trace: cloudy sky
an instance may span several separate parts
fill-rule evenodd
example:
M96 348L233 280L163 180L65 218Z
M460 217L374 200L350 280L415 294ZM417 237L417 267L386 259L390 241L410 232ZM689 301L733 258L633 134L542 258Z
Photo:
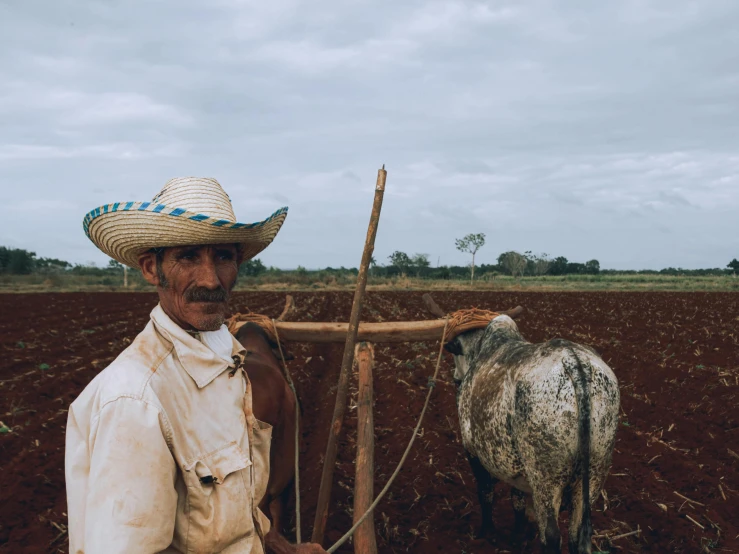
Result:
M239 221L258 221L285 204L291 208L285 226L261 260L280 267L358 266L378 168L384 163L389 173L375 256L383 263L393 250L427 253L434 264L466 264L467 256L455 251L454 239L475 231L488 235L477 260L490 263L504 250L544 252L578 261L597 258L605 268L722 267L739 254L739 7L737 0L584 2L345 1L237 0L123 2L76 0L0 0L0 186L3 214L0 220L0 244L78 262L108 263L82 232L82 218L88 210L111 201L150 200L169 177L191 175L216 177L231 196Z

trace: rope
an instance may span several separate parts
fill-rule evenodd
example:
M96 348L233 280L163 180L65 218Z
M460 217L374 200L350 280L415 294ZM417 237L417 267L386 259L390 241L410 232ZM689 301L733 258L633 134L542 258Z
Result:
M445 333L442 342L445 343L451 340L457 336L469 330L483 328L487 326L492 319L500 315L500 313L476 308L459 310L447 315L448 321L448 332Z
M282 362L283 374L287 381L289 386L293 393L295 400L295 470L294 485L296 501L296 539L298 544L301 543L301 525L300 502L299 467L299 440L300 410L298 396L286 363L280 341L276 323L273 318L271 321ZM266 316L261 316L267 319Z
M434 389L442 358L445 341L442 340L433 377L429 382L429 390L417 424L411 437L407 447L396 468L385 486L367 510L345 535L340 538L336 543L327 550L328 554L332 554L350 538L361 524L373 511L387 492L400 471L411 449L421 425L430 400L431 395ZM449 319L445 317L445 324L441 339L445 339Z
M273 342L278 342L277 331L277 327L274 320L264 315L252 312L247 309L246 313L239 313L235 314L227 320L227 326L230 333L235 335L240 328L246 323L251 322L260 326Z

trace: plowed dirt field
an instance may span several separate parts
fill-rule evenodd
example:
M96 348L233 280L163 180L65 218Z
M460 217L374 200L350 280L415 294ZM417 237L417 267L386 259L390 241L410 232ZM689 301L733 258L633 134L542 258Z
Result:
M621 388L622 414L613 466L602 496L595 501L593 518L596 534L611 536L641 529L641 533L613 541L596 538L594 551L676 553L739 552L739 293L608 293L438 292L433 296L446 311L473 306L503 310L520 304L527 308L518 325L526 338L537 343L557 336L594 346L618 376ZM157 299L153 294L62 293L0 296L0 418L11 431L0 434L0 553L67 552L65 488L63 466L66 409L91 379L119 354L144 326ZM422 432L401 474L374 514L380 551L471 553L521 551L509 545L514 520L506 486L498 485L494 516L498 532L495 545L472 538L480 517L473 478L461 447L456 414L451 355L445 354L441 373ZM421 409L438 350L438 342L377 345L375 383L376 468L375 487L379 493L403 452ZM295 357L289 364L305 408L301 444L301 467L303 536L310 535L343 345L291 344L287 347ZM356 433L355 384L339 453L326 545L331 544L350 527ZM369 292L363 313L363 321L427 320L419 292ZM294 321L347 321L351 309L350 292L294 293L297 309ZM245 307L276 318L284 306L284 293L236 293L232 303L235 312ZM522 551L538 552L536 529L530 523ZM353 552L349 544L339 552Z

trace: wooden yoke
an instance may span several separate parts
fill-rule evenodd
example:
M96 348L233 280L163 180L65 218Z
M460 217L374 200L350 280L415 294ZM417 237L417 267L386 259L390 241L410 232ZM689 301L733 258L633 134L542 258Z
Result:
M445 325L445 318L432 320L371 323L359 323L356 341L366 341L376 343L389 343L439 340ZM286 305L282 315L275 322L281 340L286 341L324 343L345 343L349 329L349 323L333 322L293 322L283 320L295 312L295 305L292 297L288 295ZM495 315L506 315L515 319L523 313L523 307L518 307L502 312L491 312L483 310L462 310L448 314L451 323L446 338L451 338L464 331L475 328L483 328ZM275 336L272 321L268 317L250 313L248 314L235 314L228 322L229 331L235 334L240 327L248 321L252 321L264 327L268 334ZM443 318L448 317L428 294L424 294L423 299L429 312L438 317Z

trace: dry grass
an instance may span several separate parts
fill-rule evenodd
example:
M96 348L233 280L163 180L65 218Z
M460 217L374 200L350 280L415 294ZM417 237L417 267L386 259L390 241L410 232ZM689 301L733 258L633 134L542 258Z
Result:
M571 275L569 276L547 276L516 278L508 276L500 276L493 280L471 282L467 280L435 280L411 278L405 276L394 278L369 278L367 289L377 291L419 290L478 291L589 291L652 291L739 292L739 279L728 276L714 277L670 276L656 275ZM243 279L237 286L237 290L294 291L347 290L354 290L355 279L351 278L332 282L297 282L290 280L264 282L258 279Z
M438 280L420 279L403 276L394 278L369 278L367 290L382 291L417 290L484 291L652 291L739 292L739 278L728 276L695 277L689 276L645 275L570 275L514 278L507 276L500 276L493 280L481 280L471 283L467 280ZM41 275L11 276L7 275L0 277L0 292L154 292L154 288L146 283L135 271L129 275L129 288L123 288L121 279L114 276ZM317 278L311 275L297 275L291 271L275 275L265 275L258 277L241 277L235 290L266 291L315 291L354 290L356 278L350 274Z

